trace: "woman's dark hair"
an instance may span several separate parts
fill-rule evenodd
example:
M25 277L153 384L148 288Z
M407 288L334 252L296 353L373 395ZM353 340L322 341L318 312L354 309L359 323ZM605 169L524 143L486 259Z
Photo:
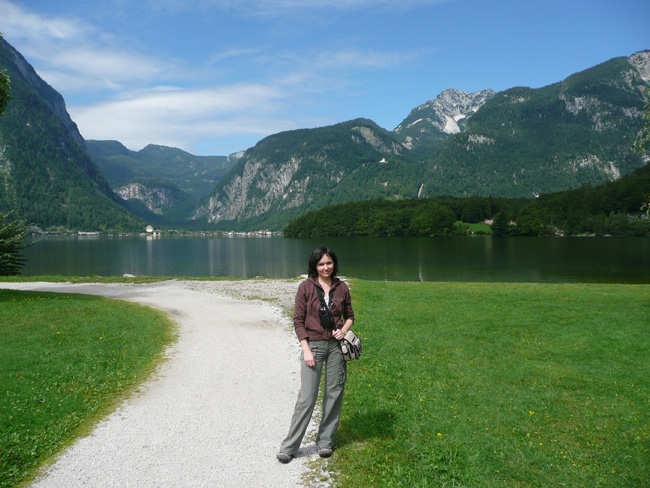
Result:
M334 266L333 272L331 276L334 277L338 274L338 260L336 254L330 249L325 246L321 246L313 251L310 257L308 267L308 276L314 278L318 277L317 267L317 263L321 260L324 255L330 256L333 262Z

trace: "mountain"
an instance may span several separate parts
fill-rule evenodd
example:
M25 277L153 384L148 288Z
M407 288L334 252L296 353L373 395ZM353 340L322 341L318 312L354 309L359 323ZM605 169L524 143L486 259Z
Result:
M496 93L488 89L472 93L468 93L455 89L448 89L439 94L434 100L430 100L423 104L413 109L410 113L393 131L404 146L411 150L416 149L422 152L430 150L439 142L445 139L447 135L459 133L464 120L476 112L488 100Z
M210 223L222 223L233 226L250 225L267 225L277 228L290 219L308 209L318 208L339 201L372 197L398 197L416 192L414 165L400 158L407 150L392 134L368 119L356 119L350 121L322 128L288 131L269 136L245 152L235 166L218 184L215 190L194 213L193 219L204 219ZM389 186L388 180L395 180Z
M88 230L142 228L143 222L128 213L114 194L86 152L84 142L75 124L68 115L62 96L42 80L20 53L0 37L0 69L4 69L11 79L11 98L4 113L0 117L0 211L13 210L16 216L45 227L78 228Z
M215 187L217 183L237 161L238 153L228 156L196 156L176 148L150 144L139 151L131 151L117 141L105 141L87 140L86 146L93 161L102 172L115 192L124 200L140 200L151 212L176 220L182 220L197 205L199 200L210 193Z
M650 51L642 51L630 57L616 58L570 76L561 82L541 88L516 87L497 93L487 89L472 93L450 89L416 108L391 132L366 119L358 119L327 127L284 132L266 138L245 152L238 164L220 181L215 190L194 212L193 218L231 228L280 227L299 214L334 203L374 198L417 198L436 195L528 197L616 179L642 166L647 159L631 151L634 139L642 125L643 91L649 87Z
M432 151L422 181L422 196L449 194L462 196L473 195L494 195L514 197L525 197L614 180L644 165L644 159L632 150L634 140L642 125L643 93L650 85L650 51L643 51L632 56L616 58L571 76L561 82L537 89L517 87L498 93L485 102L477 112L467 118L462 131L449 137Z

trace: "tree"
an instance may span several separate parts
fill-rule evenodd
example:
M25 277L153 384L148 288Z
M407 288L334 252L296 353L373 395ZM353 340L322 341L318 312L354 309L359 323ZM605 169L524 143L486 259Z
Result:
M5 214L0 214L0 275L12 275L19 274L21 269L24 264L24 259L20 252L25 246L24 241L25 235L24 222L15 220L9 220L10 213ZM5 110L10 97L10 80L6 72L0 71L0 115Z
M411 234L421 236L426 236L444 234L449 234L453 229L455 223L456 217L453 211L444 205L440 205L434 202L430 202L420 213L413 216L410 222L409 230Z
M509 225L507 217L504 212L498 212L494 218L492 226L493 234L498 237L506 236L509 232Z
M644 126L641 131L636 140L634 145L634 149L641 154L645 154L647 151L650 144L650 89L647 89L645 96L646 102L644 108L643 116Z
M3 113L8 103L10 96L10 79L8 75L4 71L0 71L0 114ZM2 35L0 33L0 39L2 39Z
M27 246L24 244L25 236L25 230L23 221L9 220L10 214L0 214L0 275L18 275L24 264L24 258L21 254L21 250Z

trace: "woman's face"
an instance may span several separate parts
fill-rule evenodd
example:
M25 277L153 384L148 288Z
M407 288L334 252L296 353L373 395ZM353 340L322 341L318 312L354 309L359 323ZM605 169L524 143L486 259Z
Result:
M319 277L325 279L330 279L332 275L334 268L334 264L332 259L328 254L324 254L317 264L316 267Z

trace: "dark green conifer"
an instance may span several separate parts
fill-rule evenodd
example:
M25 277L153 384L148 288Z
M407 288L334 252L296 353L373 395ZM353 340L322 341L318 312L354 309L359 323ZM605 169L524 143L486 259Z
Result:
M498 212L495 217L492 225L493 235L499 237L506 236L509 232L509 226L507 216L502 212Z

